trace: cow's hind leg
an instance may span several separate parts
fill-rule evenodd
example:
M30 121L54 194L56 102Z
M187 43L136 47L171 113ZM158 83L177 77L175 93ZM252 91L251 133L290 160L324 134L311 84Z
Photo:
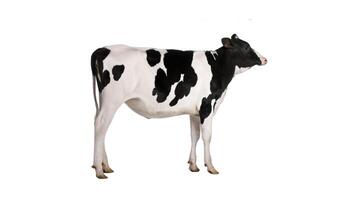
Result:
M121 104L112 105L108 105L104 103L103 103L95 119L95 130L94 153L94 159L93 168L95 168L96 172L96 176L101 179L108 178L103 174L106 173L110 173L114 171L109 167L109 166L107 157L105 149L105 136L109 126L114 116L116 111Z
M191 136L191 149L188 162L190 171L194 172L198 172L199 170L199 169L196 164L196 145L199 139L200 135L200 118L196 116L192 116L191 114L190 118Z

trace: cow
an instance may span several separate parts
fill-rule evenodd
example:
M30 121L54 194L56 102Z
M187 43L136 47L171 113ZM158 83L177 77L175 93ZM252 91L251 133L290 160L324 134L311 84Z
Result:
M204 162L209 173L218 174L212 163L210 152L210 144L212 132L212 120L224 98L228 86L234 76L247 70L256 65L265 65L268 60L256 51L245 41L234 34L230 37L221 38L222 46L214 51L185 51L170 49L140 48L123 45L116 45L103 47L94 51L91 57L91 67L93 79L93 91L96 108L95 121L94 161L92 166L96 172L96 177L100 179L108 178L105 174L113 172L109 165L105 147L105 135L117 109L124 103L135 112L147 118L162 118L186 114L190 116L191 140L191 149L188 162L190 171L199 172L196 162L196 145L201 133L204 145ZM99 102L97 99L96 84L99 92Z

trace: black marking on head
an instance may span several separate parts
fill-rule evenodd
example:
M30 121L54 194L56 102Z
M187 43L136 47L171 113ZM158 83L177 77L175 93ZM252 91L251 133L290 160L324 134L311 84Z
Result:
M116 65L112 68L112 72L114 80L117 81L119 80L124 71L124 67L125 69L124 65Z
M160 52L153 49L150 49L146 51L147 56L146 59L150 66L152 67L159 63L161 58L161 56Z
M103 69L103 60L109 55L110 51L109 49L105 48L100 48L96 50L95 50L92 55L91 58L91 67L93 76L95 76L97 80L97 83L98 87L100 93L106 85L110 82L110 78L109 71L105 70L104 72Z
M229 56L231 60L230 62L235 63L238 67L242 68L251 67L255 65L261 65L261 61L257 54L255 52L251 47L248 42L245 41L238 38L236 34L232 35L231 39L227 38L223 38L222 41L227 52L230 56ZM226 40L230 40L231 45L230 47L226 47L225 42L226 44Z
M157 102L161 102L165 101L170 92L171 88L174 83L179 82L175 89L175 98L171 101L169 105L172 106L176 105L180 99L189 94L191 87L195 86L197 80L197 76L192 66L191 67L193 56L193 51L167 50L167 54L166 52L163 59L164 65L167 70L167 74L161 69L157 69L157 74L155 78L155 87L152 92L153 95L157 95ZM183 80L180 80L182 75L183 75Z

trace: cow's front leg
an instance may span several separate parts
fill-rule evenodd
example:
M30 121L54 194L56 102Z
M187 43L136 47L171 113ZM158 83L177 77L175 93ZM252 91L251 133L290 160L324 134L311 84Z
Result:
M202 132L202 136L204 144L204 158L205 166L206 166L209 173L213 174L217 174L219 173L214 167L212 163L212 161L210 151L210 144L212 133L212 118L211 116L206 119L205 119L203 124L201 124Z
M191 136L191 149L189 158L188 162L190 171L194 172L198 172L199 170L199 169L196 164L196 145L199 139L200 135L200 118L197 116L192 116L191 114L190 118Z

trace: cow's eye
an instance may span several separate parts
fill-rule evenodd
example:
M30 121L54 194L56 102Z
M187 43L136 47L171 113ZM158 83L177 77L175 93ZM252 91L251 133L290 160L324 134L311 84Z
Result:
M249 51L250 47L248 46L244 46L244 49L245 51Z

